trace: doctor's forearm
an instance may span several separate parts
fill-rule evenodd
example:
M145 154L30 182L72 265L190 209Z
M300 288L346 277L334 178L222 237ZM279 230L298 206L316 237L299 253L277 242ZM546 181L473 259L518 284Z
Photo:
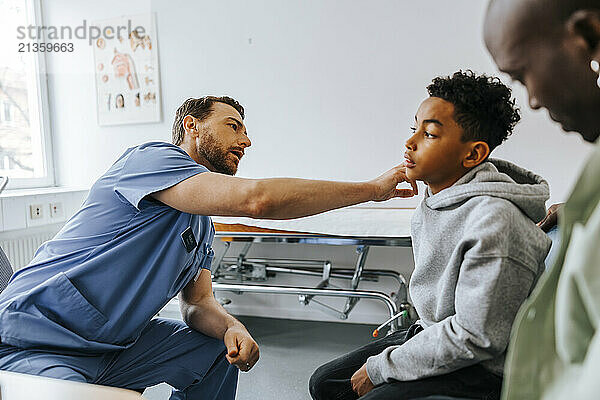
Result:
M261 201L262 206L258 214L258 218L275 219L281 219L302 217L330 210L374 200L375 192L373 184L366 182L354 183L344 182L319 181L287 178L274 178L259 181L255 190Z
M227 329L237 325L243 327L243 324L232 316L213 298L209 297L200 304L188 305L182 306L182 316L186 324L193 329L212 337L222 340Z

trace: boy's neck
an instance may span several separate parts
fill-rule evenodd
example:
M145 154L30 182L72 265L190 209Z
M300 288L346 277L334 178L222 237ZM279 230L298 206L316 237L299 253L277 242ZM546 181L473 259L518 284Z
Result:
M438 185L428 184L429 189L431 194L434 195L449 187L451 187L456 181L451 184L447 185L443 185L439 186Z
M429 188L432 195L435 195L443 190L452 186L461 178L472 169L470 168L463 171L460 175L447 178L443 181L439 182L425 182Z

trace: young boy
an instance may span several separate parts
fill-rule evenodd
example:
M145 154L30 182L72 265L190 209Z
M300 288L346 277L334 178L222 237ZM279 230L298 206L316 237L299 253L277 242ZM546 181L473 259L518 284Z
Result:
M544 268L544 261L550 246L550 240L535 224L545 216L545 202L549 196L548 184L542 178L511 163L489 158L490 152L507 138L520 118L509 89L497 79L460 71L449 77L437 77L428 87L429 97L419 107L412 136L406 142L406 175L411 180L422 180L427 186L425 197L413 216L412 233L415 267L410 284L410 294L420 320L406 331L399 331L320 367L311 377L310 390L314 399L389 399L410 399L436 395L491 399L500 398L504 359L512 323L521 304L530 293Z

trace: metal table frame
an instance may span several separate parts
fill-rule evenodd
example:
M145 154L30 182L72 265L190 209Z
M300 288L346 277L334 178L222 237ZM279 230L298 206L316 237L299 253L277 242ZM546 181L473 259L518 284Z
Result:
M315 234L256 232L240 232L218 231L214 237L223 241L224 248L215 258L212 265L213 291L218 292L227 291L235 293L292 294L297 295L301 304L306 305L313 304L341 319L346 319L357 303L361 298L379 300L385 304L391 317L403 310L411 311L411 306L408 300L408 289L406 279L396 271L374 269L364 270L370 247L377 246L411 247L411 237L355 237ZM247 255L253 243L298 244L318 244L356 246L357 257L354 269L342 268L334 268L329 260L290 259L276 258L251 258ZM321 281L314 287L285 286L269 285L255 282L275 273L284 273L309 276L321 276ZM391 296L378 291L358 290L361 281L376 281L381 277L396 279L398 286L397 292ZM315 296L340 297L347 298L343 310L338 310L317 300ZM391 323L390 331L398 330L398 319L402 327L410 325L411 317L408 313ZM227 256L232 242L244 242L243 248L236 257ZM344 289L336 287L329 282L331 278L351 280L350 288ZM239 281L235 283L227 282L231 277ZM247 284L244 279L254 281Z

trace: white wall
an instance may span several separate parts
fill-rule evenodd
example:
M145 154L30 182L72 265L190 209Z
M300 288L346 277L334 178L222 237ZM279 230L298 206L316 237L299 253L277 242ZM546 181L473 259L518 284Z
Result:
M43 2L45 24L78 26L85 19L91 22L116 16L149 12L156 12L163 95L163 123L99 127L96 122L92 48L83 40L75 40L75 51L70 54L52 54L48 57L50 96L58 183L66 185L87 185L104 171L125 148L152 139L169 140L174 111L186 97L210 94L229 94L239 99L247 108L247 126L254 144L241 164L240 175L249 177L290 176L355 180L370 178L402 160L403 146L419 103L426 96L425 87L435 75L451 73L460 68L471 68L477 72L497 73L482 43L481 28L485 2L476 0L411 2L390 0L365 3L361 1L218 1L97 1L54 0ZM528 111L524 90L515 84L515 93L523 111L523 120L510 140L498 149L496 155L513 160L542 174L551 184L553 202L565 199L572 180L589 150L575 135L567 136L541 112ZM398 200L385 206L403 206L416 203Z
M50 99L57 179L61 185L87 186L106 169L125 148L151 139L169 140L173 113L185 98L209 94L234 96L247 108L246 121L253 145L242 162L239 175L249 177L290 176L355 180L371 178L402 160L403 148L418 105L426 95L425 87L436 75L452 73L460 68L495 74L496 70L482 43L482 19L486 2L478 0L442 1L324 1L278 0L246 1L139 0L129 1L105 0L94 2L67 0L53 0L43 2L45 25L77 25L86 19L88 23L117 16L156 12L163 99L163 123L99 127L96 120L92 48L84 41L75 41L75 52L70 54L51 54L48 59ZM524 117L512 138L497 150L496 155L512 160L545 176L551 184L552 202L563 201L590 148L574 135L567 136L541 112L534 113L528 110L524 89L515 84L515 93ZM370 264L403 265L406 273L412 264L410 253L402 250L383 249L380 257ZM245 309L266 310L263 306L276 303L246 294ZM332 249L331 255L346 264L351 263L344 250ZM415 205L415 201L397 200L383 205L389 207ZM365 309L364 315L383 312L382 308ZM278 250L263 248L262 252L271 254Z

